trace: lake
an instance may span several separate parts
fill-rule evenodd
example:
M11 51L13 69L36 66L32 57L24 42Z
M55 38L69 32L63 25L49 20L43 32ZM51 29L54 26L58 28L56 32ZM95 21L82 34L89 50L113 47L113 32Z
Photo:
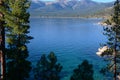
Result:
M94 65L95 75L94 74L95 80L101 80L103 79L99 73L99 70L105 65L105 61L104 63L103 59L96 55L96 53L101 43L105 43L106 39L104 35L103 34L103 27L100 25L98 25L98 22L102 21L102 19L86 19L68 18L31 18L30 21L31 28L30 29L30 35L34 37L34 38L28 46L29 48L30 55L29 58L31 62L32 60L33 66L37 63L35 62L40 59L42 53L43 54L49 54L52 50L57 56L58 60L61 64L63 66L62 73L65 76L60 80L68 80L72 73L74 68L77 68L78 64L79 64L85 59L90 60L88 61Z

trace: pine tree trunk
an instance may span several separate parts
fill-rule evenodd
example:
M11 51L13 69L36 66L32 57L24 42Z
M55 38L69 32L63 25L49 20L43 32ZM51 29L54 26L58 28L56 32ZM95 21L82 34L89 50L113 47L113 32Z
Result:
M5 30L3 24L4 26L4 21L0 21L0 51L1 65L1 80L7 80L5 79L6 77L6 67L5 54ZM0 6L3 6L3 2L4 1L0 0ZM0 11L0 18L3 18L3 15Z
M118 80L116 79L117 75L116 64L117 66L116 61L116 48L114 51L114 79L112 80Z
M114 79L112 80L117 80L117 67L116 69L117 64L116 60L117 54L117 37L118 33L117 32L118 26L116 26L115 29L115 40L113 53L114 59Z

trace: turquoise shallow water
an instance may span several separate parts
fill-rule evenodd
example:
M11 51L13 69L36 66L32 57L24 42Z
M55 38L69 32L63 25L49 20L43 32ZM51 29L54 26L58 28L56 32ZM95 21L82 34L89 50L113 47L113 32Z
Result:
M105 64L105 63L101 58L96 55L96 52L100 46L100 43L103 43L107 40L105 40L105 36L101 33L103 33L103 26L96 24L102 20L100 19L75 19L69 18L71 19L63 18L56 18L52 19L52 18L47 19L43 18L31 18L30 21L31 21L30 26L31 24L30 35L34 37L34 38L28 46L29 46L30 57L29 58L31 62L32 60L33 65L33 67L38 59L39 61L41 54L45 53L46 54L47 54L52 51L53 51L56 53L58 60L63 66L62 74L64 77L60 80L69 80L69 78L74 68L76 68L78 64L79 64L85 59L89 60L94 66L95 74L94 73L95 80L101 80L103 79L101 75L99 73L100 68L102 68Z

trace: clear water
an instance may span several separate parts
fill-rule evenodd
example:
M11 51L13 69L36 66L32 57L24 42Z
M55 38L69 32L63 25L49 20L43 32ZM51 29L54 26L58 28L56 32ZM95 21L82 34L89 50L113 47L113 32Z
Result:
M50 53L52 51L57 54L58 62L59 62L63 65L62 74L64 77L63 76L61 80L69 80L69 78L74 68L76 68L78 64L79 64L85 59L90 60L88 61L94 65L95 75L94 73L95 80L101 80L103 79L101 75L99 73L100 68L102 68L103 67L105 63L101 58L96 55L96 52L100 46L100 43L104 43L105 41L105 36L101 33L103 33L103 26L96 24L102 20L100 19L75 19L69 18L71 19L64 18L66 19L61 18L57 18L51 19L53 18L48 19L42 18L31 18L30 21L31 28L30 31L30 35L34 37L34 38L28 46L29 46L30 57L28 58L32 61L33 65L33 67L36 63L36 61L40 59L41 54L45 53L46 54Z

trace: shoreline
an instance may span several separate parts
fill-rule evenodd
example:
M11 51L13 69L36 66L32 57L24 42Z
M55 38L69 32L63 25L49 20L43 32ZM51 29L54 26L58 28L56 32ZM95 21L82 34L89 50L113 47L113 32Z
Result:
M56 18L65 19L63 18L67 19L66 18L70 19L74 18L79 19L106 19L103 17L46 17L34 16L30 16L30 18L47 18L45 19L49 18L47 19L52 18Z

